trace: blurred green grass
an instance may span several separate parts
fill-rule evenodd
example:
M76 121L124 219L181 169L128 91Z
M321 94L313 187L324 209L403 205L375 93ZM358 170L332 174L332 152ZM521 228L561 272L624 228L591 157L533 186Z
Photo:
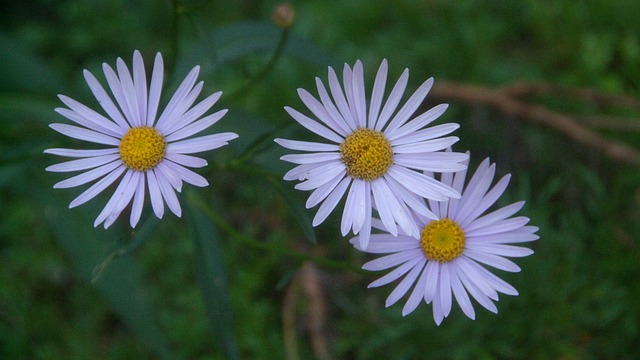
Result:
M27 2L4 2L0 8L0 262L0 358L71 359L120 359L171 356L184 359L224 357L210 331L194 268L194 246L186 221L167 215L150 238L132 253L111 263L96 286L90 284L91 271L121 237L132 238L123 218L109 231L90 227L106 199L105 195L78 209L66 209L78 189L54 190L50 187L64 176L44 172L44 168L58 160L41 154L46 147L76 145L47 128L48 122L63 121L52 109L61 105L54 96L60 92L95 107L80 70L86 68L98 75L101 62L113 64L118 55L129 62L134 49L140 49L148 67L156 50L167 58L170 91L191 66L201 63L206 92L225 91L219 107L230 107L230 112L213 131L232 130L242 135L235 144L208 155L210 165L202 171L212 186L192 190L243 234L276 247L305 251L358 266L367 258L353 251L337 230L338 214L316 229L317 245L310 244L282 196L265 178L236 170L229 164L258 138L281 128L277 136L307 137L281 108L286 105L303 110L295 88L314 89L314 76L326 79L326 66L363 59L369 85L382 58L388 58L393 81L406 66L411 70L410 90L428 77L495 86L526 80L592 88L615 94L640 96L640 3L631 0L601 1L379 1L355 0L292 2L298 14L286 52L270 73L247 92L226 100L263 67L278 42L279 30L268 22L275 1L179 1L174 9L171 2L106 0L88 2L39 0ZM534 256L518 260L522 274L500 274L520 291L519 297L500 297L498 316L479 309L475 322L467 319L457 307L440 328L433 323L430 306L424 306L402 319L400 307L382 308L389 289L365 289L375 277L321 266L327 298L327 331L333 356L346 359L408 358L463 359L493 358L634 359L640 354L640 284L640 173L637 168L621 165L554 132L478 107L452 103L442 121L460 122L458 150L471 150L473 167L486 155L497 161L498 173L515 175L502 204L526 199L524 212L540 230ZM256 248L219 233L240 359L285 358L281 315L286 283L301 264L294 258ZM166 339L144 339L102 290L132 267L143 285L134 291L153 317L145 323L162 331ZM621 110L559 99L545 99L545 104L569 113L614 115ZM251 158L249 164L283 175L288 166L277 159L282 151L271 144ZM93 255L80 266L64 245L83 241ZM298 341L302 358L314 358L301 315ZM606 135L640 148L640 134L611 132ZM264 37L236 35L246 25Z

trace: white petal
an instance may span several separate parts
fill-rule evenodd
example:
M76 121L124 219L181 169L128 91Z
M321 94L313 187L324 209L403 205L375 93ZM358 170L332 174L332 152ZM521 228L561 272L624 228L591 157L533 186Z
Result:
M420 273L424 269L420 266L416 266L409 272L387 298L385 302L385 306L388 307L392 305L400 299L410 288L416 281Z
M143 59L139 51L135 49L133 59L133 80L137 101L137 108L139 120L139 126L145 125L147 117L147 85L146 76Z
M462 284L472 297L485 308L493 313L497 313L497 308L488 296L481 291L475 282L468 278L466 274L458 268L457 274Z
M393 149L394 154L405 154L426 153L438 151L443 150L449 147L455 143L460 139L454 136L449 136L451 137L447 137L430 140L415 142L409 144L394 146ZM463 157L460 161L464 160L464 154L460 153L448 153L444 152L439 154L443 154L450 156L454 154L459 157Z
M154 171L157 177L161 176L168 181L171 186L179 192L182 190L182 181L178 174L173 171L173 169L169 168L167 165L168 162L164 160L158 163Z
M206 179L200 175L192 171L174 163L168 161L164 163L168 167L175 173L184 181L192 185L200 187L205 187L209 185Z
M181 217L181 208L178 200L173 189L168 181L165 177L163 172L153 170L156 176L157 181L161 192L163 197L169 208L176 216Z
M79 110L71 110L64 108L57 108L53 110L70 120L82 126L94 131L118 138L125 134L126 130L121 128L111 121L99 114L79 103L78 103L73 107ZM66 98L62 95L58 96L62 99ZM68 99L68 103L71 103L72 99ZM82 106L84 111L78 107Z
M362 249L367 249L368 247L371 236L372 222L372 211L371 188L369 182L365 182L365 202L364 206L365 212L365 217L363 225L358 234L359 242Z
M433 84L433 78L429 78L421 85L407 101L404 106L400 109L396 115L391 121L388 127L384 131L385 136L391 137L395 131L397 129L406 123L421 104L431 88Z
M187 126L197 120L206 112L218 101L222 94L222 92L216 92L206 98L179 117L176 121L166 122L163 127L158 130L166 134L170 134ZM217 115L221 112L216 112ZM220 111L227 111L225 109Z
M313 220L312 224L314 227L322 223L335 207L338 203L344 194L348 186L351 182L351 178L344 178L332 191L327 197L318 210Z
M411 237L401 235L397 237L387 234L372 234L369 246L365 249L361 248L356 237L349 242L359 250L369 253L391 253L421 248L420 246L419 240Z
M346 169L338 163L334 162L329 162L314 169L308 172L306 176L310 179L296 185L295 188L299 190L305 191L315 189L337 178L342 179L346 174Z
M333 68L329 67L328 70L328 77L329 87L331 91L332 96L339 111L348 127L355 130L358 127L354 119L344 94L340 85L340 83ZM347 85L345 83L345 88Z
M493 179L495 172L495 164L490 164L487 157L480 165L468 183L464 191L463 196L460 200L458 206L457 211L453 218L459 223L464 223L470 213L478 204L489 188Z
M306 90L299 88L298 93L300 98L310 111L329 128L335 131L342 136L346 137L352 131L344 123L342 116L337 113L337 108L333 116L325 106L316 99Z
M424 298L427 303L434 301L436 295L439 287L438 282L441 264L437 261L428 261L425 269L426 273L426 278Z
M54 123L49 125L53 129L58 132L64 135L81 140L96 143L108 145L112 145L119 146L120 140L110 136L90 130L70 125L64 124Z
M335 177L328 182L314 190L307 200L306 204L306 208L311 208L315 206L325 199L338 184L343 178L341 177Z
M152 171L147 171L146 173L150 199L151 201L153 210L157 218L162 219L164 212L164 204L158 182L154 172Z
M524 201L520 201L509 205L478 218L477 218L464 227L466 234L475 231L473 230L481 229L487 226L509 217L513 215L519 211L523 207L525 203Z
M365 197L371 197L370 188L367 186L368 182L358 179L354 179L351 188L355 190L354 205L354 214L353 229L354 233L358 233L361 230L366 218L366 214L369 213L370 214L372 210L371 206L367 207ZM369 192L366 191L369 189Z
M451 287L458 303L465 314L470 318L475 320L475 312L467 293L463 287L458 277L454 275L451 279Z
M341 158L341 154L337 152L332 152L330 153L321 153L299 154L293 154L285 155L280 158L281 160L297 164L306 164L323 162L330 161L337 161Z
M183 139L193 135L202 131L206 129L214 124L222 118L228 111L225 109L205 117L177 131L166 137L166 142L171 142Z
M396 138L392 143L396 146L412 143L418 141L423 141L437 138L442 136L447 135L454 131L460 127L460 125L455 123L448 123L434 126L413 132L404 136ZM408 126L408 124L404 126Z
M403 251L388 255L372 260L366 263L362 267L363 269L371 271L377 271L389 269L397 266L414 258L425 258L424 254L421 249L411 249L413 250Z
M539 236L526 231L513 231L509 232L482 236L475 236L466 238L468 242L491 243L496 244L500 244L517 243L533 241L537 240Z
M407 273L410 270L416 266L420 262L424 262L425 260L418 257L415 257L402 264L384 276L369 284L367 288L372 288L381 286L386 285L396 280Z
M376 127L376 123L378 119L386 85L386 81L388 72L388 64L386 59L383 60L377 72L372 92L369 113L367 128L373 129Z
M350 188L348 192L341 221L341 232L344 237L354 225L355 220L355 215L357 211L357 207L362 205L356 201L358 196L357 196L363 185L361 181L354 179L351 183ZM354 228L354 233L358 233L355 230Z
M441 183L434 179L423 174L418 173L400 166L393 165L389 168L387 173L399 183L404 185L409 190L425 198L434 200L443 201L448 200L450 197L455 198L459 198L460 196L454 189Z
M448 104L439 104L412 120L395 131L389 134L388 140L392 142L405 136L413 133L427 125L439 117L445 112L448 107Z
M384 178L387 182L392 192L402 201L417 214L430 219L439 219L426 205L423 199L419 196L398 183L393 177L385 175Z
M393 206L389 203L393 200L393 194L389 194L388 188L382 183L381 179L372 182L372 190L375 202L378 212L386 230L393 236L398 236L398 230L394 218L393 211L399 206Z
M195 66L188 74L178 88L174 94L159 118L155 127L161 129L167 119L174 119L182 114L179 110L183 108L183 104L187 102L186 100L194 87L199 71L199 66Z
M166 159L187 167L196 168L200 168L209 164L206 160L193 156L175 153L167 153L165 156Z
M453 181L450 185L453 189L461 193L463 190L467 172L468 168L463 170L459 171L454 174ZM459 202L459 198L451 198L448 203L448 211L446 217L453 219L457 211L457 207ZM463 164L468 165L469 159L468 159L463 162ZM470 154L467 150L468 156Z
M419 278L413 290L402 311L402 315L405 316L409 314L415 310L422 300L424 296L425 291L426 275L427 272L424 263L426 263L426 260L422 260L421 264L416 266L423 269Z
M145 193L145 177L143 172L143 175L139 177L136 186L137 187L135 193L132 206L130 218L130 224L132 228L135 228L140 219L143 208Z
M121 103L121 106L126 106L127 110L124 111L126 116L128 113L128 119L133 128L142 125L138 108L138 101L137 96L129 70L124 62L121 58L118 58L116 62L117 71L119 76L125 103Z
M132 127L131 118L132 118L127 104L127 100L122 90L122 86L120 80L112 68L107 64L103 62L103 71L107 80L110 89L119 106L122 113L129 126Z
M463 164L465 155L460 153L440 152L433 152L429 153L420 153L398 154L394 154L394 164L408 168L421 170L425 172L442 172L447 173L460 171L466 169L467 165ZM427 175L432 178L433 178L433 175Z
M319 167L331 163L339 163L332 160L327 161L316 163L305 164L299 165L290 170L284 175L283 179L287 181L297 180L302 181L308 179L310 172L315 170Z
M365 86L364 81L363 66L361 61L357 60L353 70L352 84L353 98L354 103L352 108L354 109L356 117L355 116L356 123L359 128L365 128L367 124L366 123L366 109Z
M344 86L344 94L347 99L348 108L351 115L351 118L356 125L356 127L360 127L360 122L356 113L356 108L355 99L353 96L353 80L354 76L349 65L345 63L342 69L342 83Z
M519 266L510 260L506 259L501 256L486 253L468 248L467 247L464 251L465 256L482 263L493 267L502 270L510 272L520 272L521 270Z
M96 196L100 193L107 187L113 183L127 168L123 165L120 166L108 174L108 175L101 179L74 199L69 205L69 208L73 208L82 204L90 200Z
M466 244L466 248L476 251L497 255L511 257L523 257L531 255L534 251L528 248L517 246L506 245L500 244L492 244L473 243L469 244Z
M130 126L126 121L118 109L97 79L93 75L93 74L86 70L83 71L85 79L97 101L114 122L118 125L122 132L123 135Z
M452 279L455 275L451 273L451 269L450 264L441 264L440 269L439 280L438 285L439 283L438 295L439 301L444 317L448 316L451 310L452 301L451 292L451 285Z
M154 64L149 90L148 111L147 110L146 125L149 126L153 126L155 122L161 93L164 73L163 59L160 53L158 52L155 57Z
M90 150L83 150L60 148L54 148L50 149L45 149L44 153L68 157L75 157L79 158L88 157L94 157L111 154L115 154L119 152L118 148L113 148Z
M227 142L238 137L238 134L227 132L229 133L222 133L194 138L167 144L167 153L189 154L202 152L219 148L229 143Z
M465 231L466 236L479 236L495 234L511 231L521 228L529 222L529 218L523 217L517 217L499 221L476 230L470 231Z
M351 127L345 120L342 116L337 108L329 96L325 88L320 79L316 77L316 84L320 98L324 107L328 114L336 125L336 128L329 126L332 128L339 134L345 137L352 132L356 129Z
M402 97L408 81L409 74L409 70L405 69L400 77L394 86L386 102L376 123L375 128L376 131L380 131L387 123L392 114L394 113Z
M119 159L119 154L111 154L109 155L97 156L95 157L78 159L65 162L49 166L44 170L52 172L67 172L84 170L93 168L104 165L113 161Z
M308 117L294 109L287 106L285 109L294 119L304 127L310 131L336 143L342 143L344 139L331 130Z
M94 222L94 227L96 227L107 219L108 216L113 214L115 208L123 196L129 184L133 174L133 170L128 170L120 182L110 199L105 206ZM105 228L107 228L109 224L105 224ZM119 212L116 213L119 214Z
M79 186L97 179L114 170L114 169L119 166L123 164L119 161L115 161L92 170L83 173L57 183L52 187L57 188L69 188Z
M493 205L502 194L505 190L510 180L511 176L509 173L502 178L498 182L492 189L488 191L474 209L471 209L470 213L467 215L464 221L458 222L462 226L466 226L470 223L474 221L476 218Z
M274 141L283 147L293 150L322 152L339 151L340 149L339 145L333 144L329 144L314 142L291 140L277 138Z

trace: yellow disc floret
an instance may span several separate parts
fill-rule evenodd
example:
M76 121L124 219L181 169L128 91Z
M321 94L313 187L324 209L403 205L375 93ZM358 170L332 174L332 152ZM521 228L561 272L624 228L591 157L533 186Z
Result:
M465 245L465 236L464 232L457 223L447 217L439 220L431 222L422 229L420 243L423 251L428 259L443 262L449 262L460 256L463 252Z
M152 169L164 158L166 150L166 142L163 136L155 128L147 126L132 128L123 136L119 146L119 151L122 162L130 169L143 172Z
M359 128L346 138L344 142L340 145L341 158L342 162L346 165L348 174L354 178L370 181L374 180L384 175L393 162L393 151L390 142L384 137L383 133L374 130L363 128Z

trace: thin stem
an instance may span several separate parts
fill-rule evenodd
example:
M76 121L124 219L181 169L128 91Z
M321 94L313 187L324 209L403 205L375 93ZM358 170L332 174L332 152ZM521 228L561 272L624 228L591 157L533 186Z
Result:
M368 274L364 270L354 267L345 262L336 261L299 252L292 249L275 244L260 241L241 233L234 228L217 212L208 206L201 200L195 197L189 199L204 212L208 216L209 216L216 226L233 238L255 248L267 251L296 259L302 261L310 261L322 266L342 270L346 270L361 274Z
M286 29L282 31L279 41L275 50L273 53L271 58L268 62L260 72L250 79L242 86L236 90L228 96L227 95L227 100L230 101L236 100L241 97L245 95L259 82L268 75L275 66L277 62L281 56L283 52L289 36L289 31Z
M171 75L175 67L178 51L178 45L179 17L181 11L177 0L170 0L171 5L173 13L171 26L172 30L171 46L171 50L170 52L171 56L168 60L167 69Z

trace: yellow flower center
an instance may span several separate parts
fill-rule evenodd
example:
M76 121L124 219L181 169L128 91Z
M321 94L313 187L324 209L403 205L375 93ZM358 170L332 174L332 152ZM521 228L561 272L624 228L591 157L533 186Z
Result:
M346 138L344 142L340 145L341 157L342 162L346 165L348 173L351 177L368 181L374 180L384 175L393 162L393 151L390 142L384 137L383 133L374 130L363 128L359 128Z
M423 251L428 259L443 262L449 262L460 256L463 252L465 245L465 236L464 232L457 223L449 219L446 218L430 222L427 226L422 229L420 243Z
M164 158L166 150L166 142L163 136L155 128L147 126L132 128L123 136L119 146L119 151L122 162L130 169L143 172L152 169Z

